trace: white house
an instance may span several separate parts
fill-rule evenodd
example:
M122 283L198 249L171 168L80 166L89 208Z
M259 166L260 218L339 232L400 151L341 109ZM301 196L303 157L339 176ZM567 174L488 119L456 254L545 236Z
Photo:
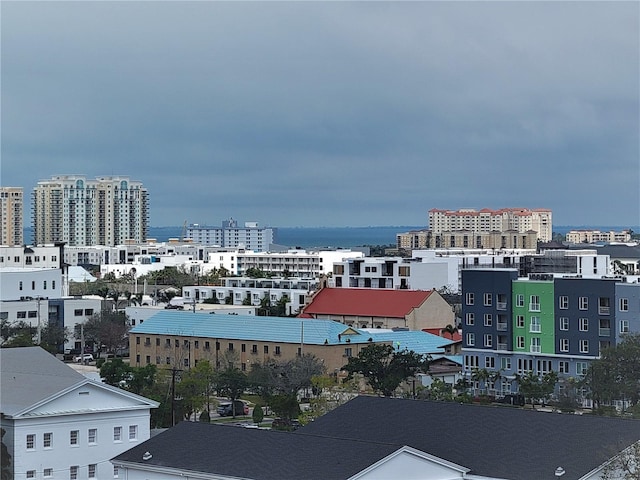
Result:
M11 470L15 479L95 479L118 478L118 471L109 463L109 459L148 439L150 435L150 413L159 403L87 378L80 374L39 347L18 348L0 349L0 425L6 432L3 441L11 458Z

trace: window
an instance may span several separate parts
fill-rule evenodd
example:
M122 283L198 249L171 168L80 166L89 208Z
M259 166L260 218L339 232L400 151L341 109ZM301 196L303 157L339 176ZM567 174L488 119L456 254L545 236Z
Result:
M490 293L485 293L483 296L484 306L492 306L492 294Z
M92 316L94 312L94 310L92 309L85 309L84 314L86 316Z
M541 332L541 328L540 317L534 316L531 317L530 326L530 332L536 333L540 333Z
M525 324L525 319L523 315L517 315L516 318L516 327L520 328L524 328Z
M281 351L280 346L275 346L275 350L274 354L277 355L281 355Z
M93 428L92 428L88 430L88 443L91 444L96 444L97 440L97 429Z
M488 356L490 357L485 357L485 368L491 368L491 369L495 368L495 358L492 356Z
M352 357L352 348L350 347L348 347L344 349L344 357Z
M269 353L269 349L268 345L264 345L263 350L264 354L268 354Z
M241 352L244 353L246 352L246 344L242 343L241 346Z
M525 344L525 340L523 336L517 336L516 338L516 342L517 348L522 349L523 349Z
M251 353L253 354L257 354L258 352L258 348L257 344L253 344L252 347Z
M35 438L36 438L35 434L27 434L26 437L26 448L27 450L31 450L35 449Z
M43 477L46 478L51 478L53 475L53 468L45 468L43 471Z
M620 298L619 301L619 310L622 311L628 311L628 299L626 298Z
M122 427L120 426L116 426L118 427L114 427L113 434L113 438L114 442L118 442L122 441Z
M566 374L570 373L569 370L569 362L567 361L559 361L558 366L558 372L561 373Z
M560 351L563 352L569 352L569 339L563 338L561 339L560 340Z
M28 470L26 473L26 478L36 478L36 471L34 470Z
M70 469L70 480L77 480L78 478L78 473L79 467L77 466L71 466Z
M559 309L568 309L569 303L569 301L568 296L560 296L559 299Z
M466 336L466 340L467 346L474 346L475 344L475 334L473 333L467 333Z
M158 336L156 339L156 346L160 346L161 339Z
M504 370L510 370L511 368L511 358L509 357L501 357L500 360L501 369Z
M79 437L79 431L77 430L73 430L71 431L70 432L70 445L78 445Z
M118 466L114 466L113 469L113 477L115 478L119 478L119 468Z
M467 293L466 296L466 304L469 305L474 305L474 293Z
M37 311L29 311L28 314L28 318L37 318Z
M584 376L587 372L588 366L587 362L576 362L576 374L580 376Z
M628 333L629 331L629 320L621 320L620 323L620 333Z
M559 329L563 331L568 331L569 329L569 318L567 317L560 317L559 320Z
M466 325L473 326L474 324L474 317L475 319L474 313L466 313Z
M88 467L88 478L96 478L96 474L97 466L96 464L89 464Z
M210 343L209 341L205 341L205 350L209 350L210 348Z
M580 298L579 296L579 309L582 310L587 310L588 308L588 297L581 296Z
M585 353L585 354L589 353L589 341L587 340L580 340L580 353Z
M530 352L533 353L540 353L541 349L540 342L540 338L538 337L535 337L531 338L530 348Z
M582 331L588 331L588 318L580 318L579 321L579 330Z
M43 447L46 448L51 448L52 446L52 438L53 434L50 432L46 432L48 433L44 433L43 438Z
M484 337L484 346L487 347L492 347L492 335L488 334L485 334Z
M516 307L523 307L524 305L524 295L522 294L517 294L516 297Z
M136 344L139 345L140 345L140 337L138 336L136 336Z
M18 311L17 314L17 318L22 319L26 318L26 311Z
M540 299L538 295L531 295L530 298L529 310L532 311L540 311Z
M138 432L137 425L132 425L130 426L129 427L129 440L137 440L137 434Z
M232 352L233 350L234 352L234 345L233 343L229 343L228 346L228 351Z
M484 326L492 326L492 314L484 314Z

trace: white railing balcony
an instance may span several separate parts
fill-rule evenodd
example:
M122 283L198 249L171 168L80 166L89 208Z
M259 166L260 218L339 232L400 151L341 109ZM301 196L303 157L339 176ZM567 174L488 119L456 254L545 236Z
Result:
M497 346L497 350L502 351L507 351L508 349L508 345L505 343L498 343Z
M540 304L538 303L530 303L529 306L529 311L539 312L540 310Z
M500 331L506 331L508 328L508 323L506 322L498 322L497 325L497 330Z
M507 302L497 302L497 310L506 310L507 308Z
M599 328L599 336L610 336L611 332L611 329L609 328Z
M600 315L610 315L610 307L606 306L599 306L598 311Z

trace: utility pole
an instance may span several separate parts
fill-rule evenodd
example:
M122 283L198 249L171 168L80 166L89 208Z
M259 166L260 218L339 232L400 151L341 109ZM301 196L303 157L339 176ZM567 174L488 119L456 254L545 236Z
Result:
M41 343L41 328L42 330L41 324L41 320L40 307L41 297L37 295L36 299L37 305L37 344L40 345Z

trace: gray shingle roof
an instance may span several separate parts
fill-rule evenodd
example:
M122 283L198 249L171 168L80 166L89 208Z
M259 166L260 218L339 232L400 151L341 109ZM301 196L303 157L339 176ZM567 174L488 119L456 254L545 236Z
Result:
M346 479L398 450L402 446L356 440L335 439L310 435L296 435L286 432L242 428L228 425L214 425L197 422L182 422L172 428L115 457L112 461L116 465L122 462L174 468L184 470L248 479L265 480ZM147 460L143 460L144 452L148 452L153 456Z
M563 480L576 480L598 467L618 452L640 439L640 420L611 418L588 415L560 414L496 406L485 406L359 396L295 432L294 435L313 434L342 438L377 440L409 446L468 468L471 474L522 480L537 480L554 477L554 471L559 466L566 470Z
M71 386L84 381L85 377L57 359L40 347L25 347L21 348L0 348L0 411L6 415L11 416Z

